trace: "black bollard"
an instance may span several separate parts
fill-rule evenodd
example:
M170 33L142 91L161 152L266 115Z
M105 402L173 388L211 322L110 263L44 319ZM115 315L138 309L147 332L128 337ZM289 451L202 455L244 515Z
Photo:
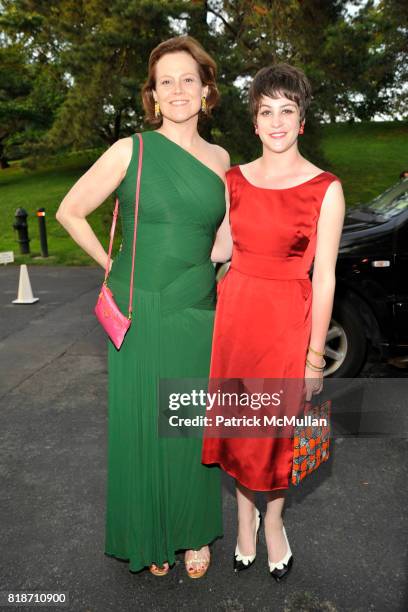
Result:
M18 231L18 241L20 245L20 250L21 254L30 254L30 248L29 244L30 240L28 236L28 227L27 220L28 212L23 208L17 208L15 215L16 220L12 227Z
M39 223L39 229L41 249L41 253L43 257L48 257L48 251L47 238L45 218L45 209L40 207L37 211L37 215Z

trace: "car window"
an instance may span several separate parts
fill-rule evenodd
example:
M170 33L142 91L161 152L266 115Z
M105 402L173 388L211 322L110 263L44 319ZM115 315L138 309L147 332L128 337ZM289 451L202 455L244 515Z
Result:
M387 219L392 217L402 212L408 208L408 190L401 194L392 201L387 209L383 211L383 216L387 216Z
M350 211L351 215L357 218L358 216L370 218L371 216L375 221L384 222L404 211L408 209L408 180L406 179L394 185L366 204L360 205Z

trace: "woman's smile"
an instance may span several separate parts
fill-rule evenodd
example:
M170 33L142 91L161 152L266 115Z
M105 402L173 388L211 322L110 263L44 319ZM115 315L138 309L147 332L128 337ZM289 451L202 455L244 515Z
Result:
M282 132L283 131L279 132L274 132L269 134L270 137L273 138L278 139L282 138L286 136L286 132Z

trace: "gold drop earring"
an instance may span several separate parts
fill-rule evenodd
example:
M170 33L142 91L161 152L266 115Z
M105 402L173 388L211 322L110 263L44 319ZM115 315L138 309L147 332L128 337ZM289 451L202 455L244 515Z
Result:
M159 101L155 101L154 108L154 113L156 118L159 118L161 114L160 106L158 102Z
M205 114L207 114L207 104L206 97L204 96L202 96L201 101L201 111Z

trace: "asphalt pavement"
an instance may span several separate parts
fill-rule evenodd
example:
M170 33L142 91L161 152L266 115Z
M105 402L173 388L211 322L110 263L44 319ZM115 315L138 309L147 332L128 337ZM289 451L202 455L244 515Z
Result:
M224 477L223 499L225 536L212 546L212 564L205 579L191 580L186 575L180 554L177 564L165 578L156 578L147 571L131 573L126 562L103 555L105 506L107 422L107 340L92 311L104 273L101 268L33 266L28 268L34 295L41 299L33 305L12 305L17 293L19 266L0 266L0 418L1 532L0 593L27 592L67 593L69 600L65 610L89 612L185 610L243 612L248 610L285 612L340 611L355 612L408 610L407 565L407 438L369 438L347 437L332 440L331 459L299 487L289 489L284 519L294 558L293 570L285 582L277 584L268 575L265 541L261 532L255 566L241 575L233 575L232 559L236 535L236 506L231 478ZM364 376L406 377L408 373L378 362L375 354L366 367Z

